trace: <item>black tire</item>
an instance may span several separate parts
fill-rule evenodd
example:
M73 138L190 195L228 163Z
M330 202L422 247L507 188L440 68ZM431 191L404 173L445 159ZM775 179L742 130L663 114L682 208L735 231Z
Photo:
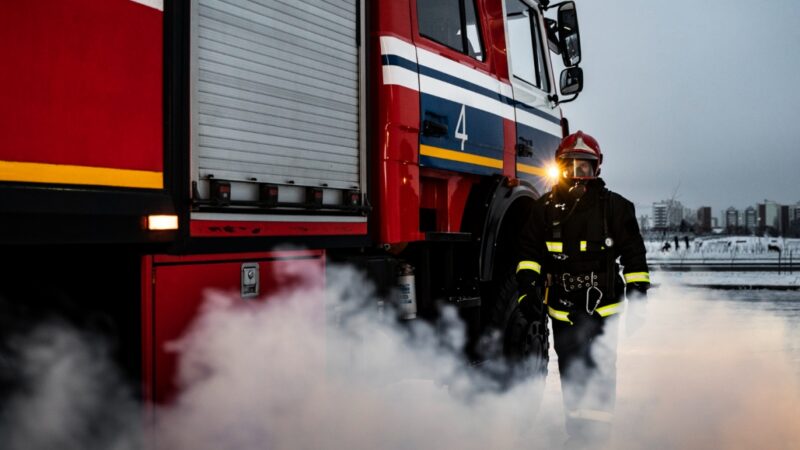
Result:
M498 282L489 284L485 288L483 297L490 309L486 311L490 318L482 337L480 353L484 360L482 366L486 367L486 371L498 381L503 389L511 388L516 382L529 380L533 377L543 377L547 373L549 342L549 333L544 312L537 320L529 321L523 315L518 306L518 288L514 271L509 271Z

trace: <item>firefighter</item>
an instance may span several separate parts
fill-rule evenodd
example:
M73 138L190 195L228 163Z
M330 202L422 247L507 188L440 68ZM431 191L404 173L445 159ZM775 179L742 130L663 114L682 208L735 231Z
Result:
M597 140L579 130L563 139L555 155L560 174L552 189L535 202L530 217L520 235L520 256L516 272L520 295L518 300L519 308L529 321L538 320L547 313L550 317L562 388L568 447L597 446L609 438L616 391L616 337L618 326L616 318L623 309L625 295L629 301L627 328L630 333L641 322L644 303L650 283L643 239L640 233L633 204L621 196L606 189L604 181L598 177L603 157ZM617 261L624 267L621 275Z

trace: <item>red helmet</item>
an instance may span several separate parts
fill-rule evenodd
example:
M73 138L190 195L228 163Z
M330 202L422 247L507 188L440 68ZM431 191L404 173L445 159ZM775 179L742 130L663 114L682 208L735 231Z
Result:
M586 160L597 161L594 164L594 172L592 176L586 177L575 176L574 178L593 178L600 174L600 165L602 164L603 156L599 145L593 137L579 130L563 139L556 151L555 156L557 161L566 160Z

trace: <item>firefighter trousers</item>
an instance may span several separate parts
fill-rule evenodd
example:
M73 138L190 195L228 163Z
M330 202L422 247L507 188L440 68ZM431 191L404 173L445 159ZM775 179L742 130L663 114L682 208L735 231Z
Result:
M571 323L552 319L554 347L557 354L562 390L566 430L570 438L582 439L599 444L606 441L610 436L616 393L616 356L618 321L618 315L603 318L596 314L592 315L580 311L570 314Z

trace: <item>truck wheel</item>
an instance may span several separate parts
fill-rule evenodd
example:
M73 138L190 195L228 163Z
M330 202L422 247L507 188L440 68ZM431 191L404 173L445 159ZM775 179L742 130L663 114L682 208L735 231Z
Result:
M502 388L506 389L521 381L526 381L533 377L544 377L547 372L549 341L549 332L544 314L540 320L532 321L525 319L517 305L518 293L516 278L513 271L509 271L498 283L494 283L487 289L485 298L492 305L490 313L491 318L484 336L484 348L491 349L483 354L488 360L490 371L500 383Z

